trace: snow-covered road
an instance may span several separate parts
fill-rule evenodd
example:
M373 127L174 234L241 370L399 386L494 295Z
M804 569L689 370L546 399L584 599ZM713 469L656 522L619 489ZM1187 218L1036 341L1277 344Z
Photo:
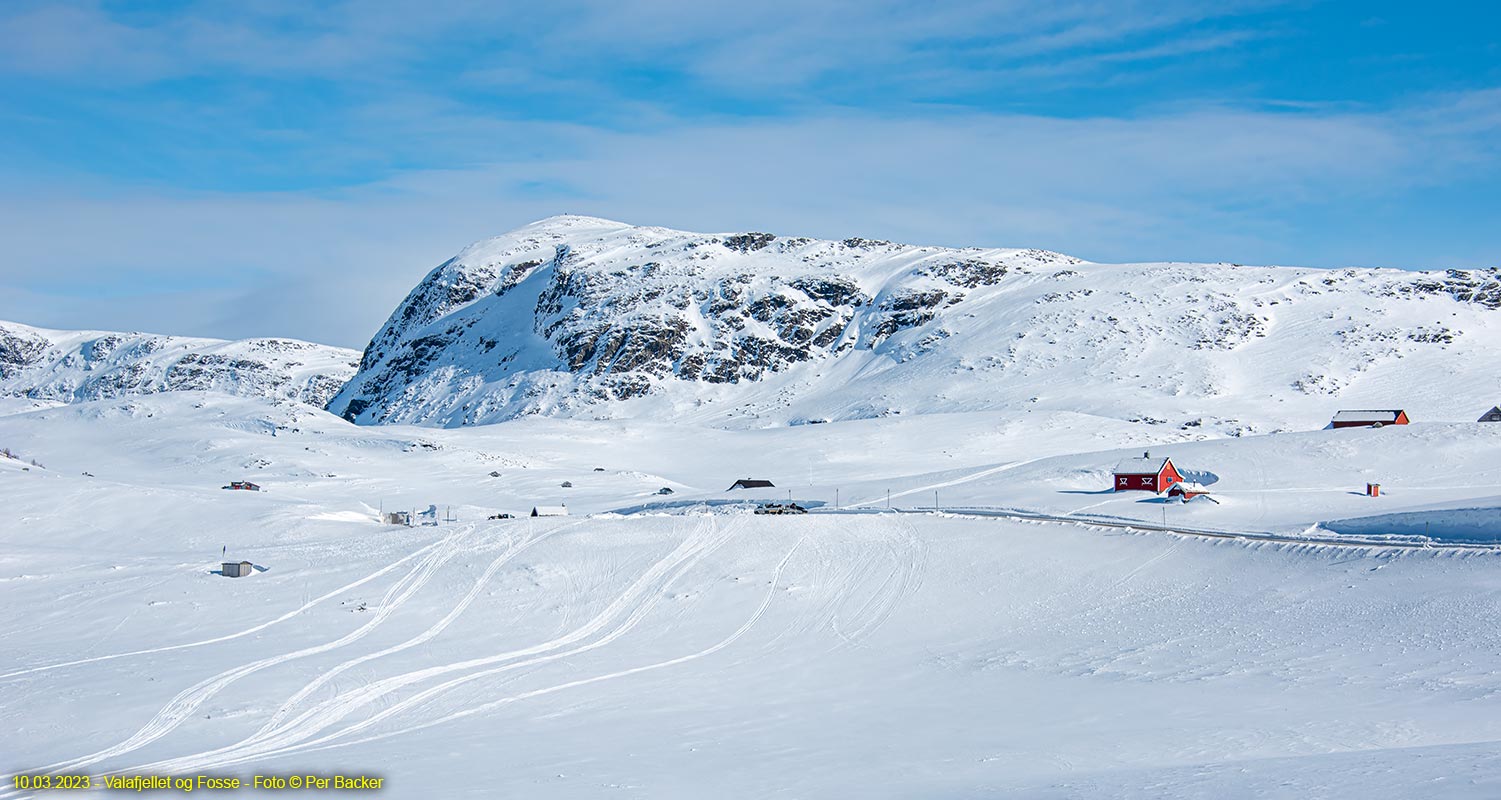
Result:
M1399 534L1358 536L1336 534L1329 531L1311 531L1306 535L1300 536L1258 531L1215 530L1158 524L1134 520L1123 521L1075 514L1057 515L1026 511L960 507L940 512L950 516L994 518L1030 522L1049 522L1093 528L1143 531L1209 538L1367 549L1429 549L1474 550L1501 553L1501 544L1436 540ZM931 514L935 512L919 509L898 509L902 514ZM822 513L842 513L837 511L823 511Z

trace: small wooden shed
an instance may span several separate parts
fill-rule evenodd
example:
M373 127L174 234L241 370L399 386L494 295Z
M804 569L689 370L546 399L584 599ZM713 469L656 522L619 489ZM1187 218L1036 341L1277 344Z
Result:
M766 488L774 488L774 484L771 481L762 479L739 479L726 491L745 489Z
M1481 422L1501 422L1501 406L1493 406L1493 408L1480 417L1478 421Z
M1168 492L1169 498L1180 498L1186 502L1192 500L1197 497L1209 495L1209 490L1200 483L1183 481L1172 485Z
M248 561L242 561L238 562L222 562L221 567L222 574L226 577L243 577L249 575L253 570L253 564Z
M532 509L530 516L537 517L568 516L568 511L566 506L537 506Z

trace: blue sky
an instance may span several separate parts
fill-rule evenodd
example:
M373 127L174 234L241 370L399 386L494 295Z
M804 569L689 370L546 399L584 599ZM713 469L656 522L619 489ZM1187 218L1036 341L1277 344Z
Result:
M0 318L53 327L119 328L217 336L288 335L360 347L422 273L469 242L555 213L582 213L684 229L881 238L928 244L1044 247L1099 261L1163 260L1439 268L1501 265L1501 12L1484 3L1282 2L879 2L483 2L476 0L53 2L7 0L0 15Z

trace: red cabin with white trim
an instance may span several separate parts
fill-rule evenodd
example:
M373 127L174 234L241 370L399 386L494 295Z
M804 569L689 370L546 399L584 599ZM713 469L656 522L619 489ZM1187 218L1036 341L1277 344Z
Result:
M1183 477L1168 457L1153 458L1148 451L1140 458L1127 459L1117 466L1114 473L1114 491L1140 490L1160 493L1183 481Z

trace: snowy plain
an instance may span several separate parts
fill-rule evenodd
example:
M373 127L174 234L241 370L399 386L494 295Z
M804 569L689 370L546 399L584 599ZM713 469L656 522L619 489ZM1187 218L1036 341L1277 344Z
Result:
M43 408L18 407L0 418L0 445L44 466L0 458L0 765L8 798L11 773L383 775L388 797L1497 797L1501 786L1501 550L1449 547L1433 519L1482 519L1456 541L1477 545L1501 496L1501 425L1436 421L1380 430L1308 431L1164 444L1151 427L1070 412L973 412L737 431L649 422L530 418L464 429L353 425L309 405L200 392L176 392ZM1143 493L1107 493L1115 461L1151 449L1204 478L1220 503L1167 504ZM1088 524L1090 520L1160 522L1318 539L1301 543L1213 539ZM457 521L410 528L377 524L377 511L432 506ZM1081 516L1080 523L1028 522L955 513L969 507ZM751 516L748 501L792 498L815 507L807 517ZM242 580L215 575L224 550L261 568ZM569 518L486 519L566 502ZM1356 519L1361 537L1397 534L1392 546L1340 543ZM776 489L727 493L736 478L771 478ZM222 484L248 478L265 492L224 492ZM1427 520L1428 547L1412 547L1416 520ZM1359 494L1367 481L1383 483L1381 499Z

